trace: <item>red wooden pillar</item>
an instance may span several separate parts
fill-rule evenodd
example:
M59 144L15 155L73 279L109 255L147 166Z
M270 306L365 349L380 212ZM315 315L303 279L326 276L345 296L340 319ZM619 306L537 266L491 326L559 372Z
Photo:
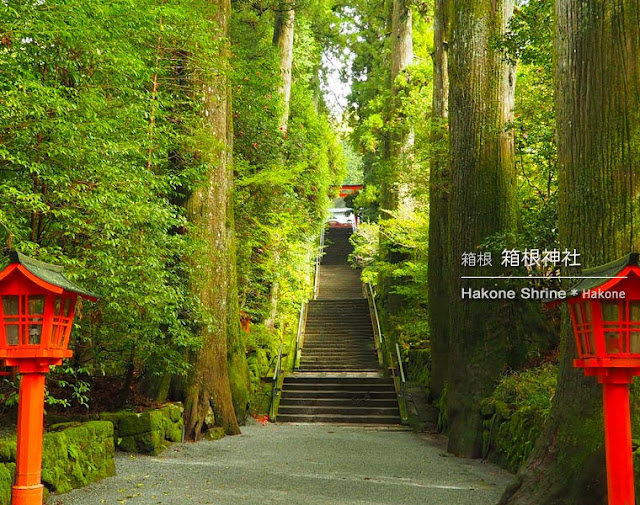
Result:
M16 468L15 483L12 489L12 505L41 505L43 500L43 487L41 480L43 425L45 385L45 374L49 371L49 367L52 362L44 359L44 363L20 363L18 372L22 375L20 384L18 410L17 443ZM62 360L53 360L57 363Z
M635 505L635 500L633 460L631 432L629 394L629 385L631 378L625 373L626 377L603 377L603 384L604 422L608 493L608 505Z

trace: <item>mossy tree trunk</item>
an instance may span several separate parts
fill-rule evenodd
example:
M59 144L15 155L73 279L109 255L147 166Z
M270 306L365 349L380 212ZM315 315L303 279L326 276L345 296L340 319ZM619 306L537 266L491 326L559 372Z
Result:
M285 133L288 126L291 95L293 76L292 72L293 66L293 55L295 24L295 10L293 0L283 0L276 11L273 40L273 44L279 49L280 61L280 74L281 78L278 92L282 101L283 107L280 124Z
M451 0L451 44L449 50L449 75L450 83L449 108L451 131L450 153L451 185L449 214L450 306L450 341L447 388L447 412L449 423L449 451L460 456L480 457L482 443L482 423L479 402L490 394L500 374L519 345L517 331L509 327L515 309L512 305L500 302L461 299L461 287L484 287L476 282L461 280L461 276L477 274L473 269L460 267L463 252L476 252L479 244L492 235L514 233L516 228L516 181L513 134L504 128L510 120L514 101L514 70L503 59L494 45L495 38L503 34L513 10L513 0ZM482 269L483 276L499 273L500 258L494 258L494 266Z
M205 182L193 191L186 203L187 215L199 239L205 246L201 248L202 252L189 258L192 274L190 282L192 291L199 300L207 319L199 327L203 344L194 359L193 368L185 388L185 427L187 439L197 439L200 435L207 415L211 408L215 415L216 424L223 427L227 434L236 434L240 432L233 405L229 377L228 354L228 337L229 323L238 324L238 313L232 314L229 306L230 292L235 286L235 279L229 279L234 270L229 266L235 262L233 242L232 189L233 185L232 162L232 147L233 143L229 78L224 70L211 75L198 75L195 69L194 86L201 86L199 92L203 97L203 129L198 153L208 170ZM230 0L211 0L218 8L217 17L219 32L211 35L219 38L225 61L228 57L227 29L230 13Z
M293 80L293 57L295 26L295 10L293 0L283 0L276 9L273 38L272 43L279 49L280 63L280 80L278 91L282 107L279 123L282 134L286 137L289 121L291 96ZM280 284L277 276L271 287L270 298L271 311L265 322L266 326L273 329L277 318L279 290ZM273 257L276 268L276 274L281 261L281 250L283 246L278 230L273 230L271 247L273 251ZM286 160L282 159L283 165Z
M559 230L561 247L580 251L582 268L597 266L640 248L640 223L638 195L640 191L640 13L640 1L597 0L586 2L556 0L556 90L559 160ZM585 378L581 370L572 368L572 360L575 356L573 337L566 315L563 326L559 380L549 423L531 456L518 475L516 483L504 494L501 504L598 505L606 502L606 486L601 387L594 378Z
M428 266L429 312L431 359L430 395L435 399L440 398L444 389L448 367L449 335L449 289L448 280L444 272L448 271L448 206L450 187L448 145L448 97L449 89L448 66L449 14L448 0L436 0L434 18L434 50L432 54L434 71L433 84L432 137L430 171L429 247Z
M391 62L390 85L391 97L390 108L391 126L388 136L387 148L385 152L387 171L382 178L382 218L387 219L396 214L402 214L403 208L412 206L406 185L402 180L402 171L410 169L411 149L413 145L413 130L406 125L406 119L400 114L400 99L396 79L405 69L413 63L414 56L413 47L413 28L411 4L410 0L393 0L391 7ZM394 286L403 280L382 273L379 282L386 311L391 315L397 315L402 307L402 297L394 292ZM380 239L381 253L385 260L393 265L398 265L406 259L406 255L397 251L398 245L391 243L385 237L383 228Z

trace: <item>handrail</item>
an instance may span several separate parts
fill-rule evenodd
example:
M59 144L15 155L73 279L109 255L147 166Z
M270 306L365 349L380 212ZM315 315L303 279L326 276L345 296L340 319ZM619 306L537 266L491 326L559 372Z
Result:
M377 335L379 339L379 343L382 344L383 342L383 335L381 329L377 307L375 301L375 295L373 291L373 288L370 282L367 282L367 284L370 296L371 303L373 307L374 313L374 317L376 325Z
M280 390L279 384L279 380L282 372L281 368L283 351L283 343L281 342L279 349L278 357L276 363L273 379L272 395L269 413L269 418L273 420L275 419L275 410L276 398Z
M293 356L293 361L292 370L296 370L298 367L298 361L302 348L302 344L304 328L304 324L307 307L307 303L303 302L301 306L297 333L296 338L295 352Z
M370 282L367 283L368 291L368 298L373 308L374 326L374 332L378 342L378 355L380 364L383 364L384 358L384 349L387 348L389 364L395 379L395 368L396 366L391 349L390 350L386 344L386 340L382 332L373 288ZM396 342L395 346L401 382L401 389L403 392L406 382L406 378L400 352L399 346Z
M401 375L401 380L403 385L403 387L406 382L406 380L403 366L399 347L398 343L395 344L398 361L399 368Z
M315 265L314 280L313 299L316 299L319 285L319 272L321 259L324 251L325 235L325 228L324 223L320 235L319 247Z

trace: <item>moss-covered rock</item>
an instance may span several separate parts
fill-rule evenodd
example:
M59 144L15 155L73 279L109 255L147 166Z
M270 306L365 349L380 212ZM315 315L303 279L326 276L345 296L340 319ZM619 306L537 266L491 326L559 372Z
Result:
M127 452L132 452L153 455L159 455L168 445L164 437L165 434L164 430L157 430L136 435L121 437L119 441L118 449Z
M210 429L205 433L205 439L212 441L218 440L224 437L225 437L225 433L224 428L220 427L214 427Z
M163 414L161 410L151 410L140 413L126 413L120 417L118 432L119 437L128 437L142 434L153 431L163 431Z
M168 404L159 409L149 411L141 413L121 412L108 416L117 427L116 445L118 449L127 452L133 452L156 455L160 453L168 446L168 442L178 442L182 441L183 421L183 408L181 404Z
M510 470L515 472L526 459L532 450L537 439L540 435L549 416L551 405L557 382L557 367L551 363L540 367L510 374L503 378L491 397L482 402L481 411L483 418L483 456Z
M117 439L119 435L119 429L120 419L125 415L130 414L130 412L116 412L114 413L110 412L106 412L99 415L100 420L109 422L113 425L114 433L114 438Z
M42 482L48 490L63 493L75 488L83 487L90 483L115 474L114 448L113 437L113 424L103 421L91 421L80 426L72 427L58 432L45 434L43 441L43 457Z

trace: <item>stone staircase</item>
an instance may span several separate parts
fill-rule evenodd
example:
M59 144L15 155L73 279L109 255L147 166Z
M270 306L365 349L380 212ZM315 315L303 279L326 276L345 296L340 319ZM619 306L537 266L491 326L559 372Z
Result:
M352 230L343 228L330 228L327 236L328 246L320 268L318 299L309 302L302 354L299 371L285 377L277 418L277 422L313 422L379 424L400 424L397 398L392 380L384 377L378 364L374 343L373 329L367 301L363 296L359 273L347 264L347 258L352 249L348 240Z

